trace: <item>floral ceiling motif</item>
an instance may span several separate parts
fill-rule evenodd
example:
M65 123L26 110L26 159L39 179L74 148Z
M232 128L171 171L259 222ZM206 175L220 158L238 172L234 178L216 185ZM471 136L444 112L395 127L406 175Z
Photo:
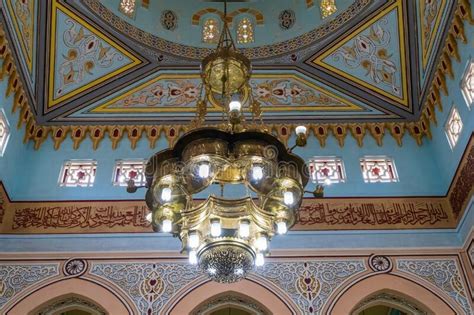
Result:
M312 62L329 72L349 80L362 87L378 93L383 97L388 97L402 106L409 107L408 98L406 64L406 45L403 24L403 14L402 3L399 1L381 12L351 35L323 53Z
M103 81L114 77L140 63L138 59L117 44L76 16L67 8L53 1L52 16L52 34L54 38L51 44L51 64L49 80L49 102L47 106L51 107Z

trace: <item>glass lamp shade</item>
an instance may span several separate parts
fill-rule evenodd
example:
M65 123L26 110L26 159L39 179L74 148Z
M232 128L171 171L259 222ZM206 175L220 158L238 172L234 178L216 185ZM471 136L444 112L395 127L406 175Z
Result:
M209 88L212 92L222 94L231 95L240 91L248 81L250 77L251 69L250 62L246 57L234 50L224 47L211 54L202 61L201 69L204 85Z
M250 159L247 166L246 170L246 179L248 183L250 188L254 191L260 194L265 194L269 192L272 188L274 182L275 166L272 161L265 161L262 159L254 160Z
M153 188L154 199L156 203L155 207L166 205L176 210L184 209L187 203L187 199L186 194L182 187L175 176L169 175L162 178L157 182L155 184Z

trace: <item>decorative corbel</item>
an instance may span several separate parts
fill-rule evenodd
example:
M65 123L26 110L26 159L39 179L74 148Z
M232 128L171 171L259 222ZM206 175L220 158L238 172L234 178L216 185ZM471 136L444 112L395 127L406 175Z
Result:
M326 140L328 136L328 125L324 124L319 124L317 125L312 125L311 128L315 136L318 140L320 144L321 147L325 147L326 143Z
M389 131L392 136L396 141L398 146L402 146L402 140L405 133L405 125L402 123L388 123L387 126L388 124Z
M366 126L363 124L350 124L349 127L352 135L356 140L359 147L362 147L363 145L363 140L365 136L366 132Z
M474 20L471 13L471 8L469 0L459 0L458 3L455 13L461 17L463 19L469 22L471 25L474 24Z
M132 150L135 150L137 142L139 141L142 135L143 130L143 126L130 126L132 127L127 127L127 134L130 141Z
M422 142L423 134L418 122L413 122L408 124L407 123L408 130L410 134L416 141L419 146L423 145L422 144Z
M168 142L169 147L175 146L174 145L175 142L178 138L180 133L178 128L175 126L167 126L169 125L163 127L165 135L165 136Z
M443 73L439 70L437 70L435 74L434 83L435 86L442 91L447 97L449 94L448 89L447 89L445 77Z
M14 97L12 109L12 113L14 113L20 108L24 107L26 105L27 107L26 100L27 98L23 90L22 89L18 89L14 95Z
M8 97L10 96L12 92L16 92L18 90L20 83L18 74L16 70L14 70L10 75L8 81L8 83L6 91L6 96Z
M101 142L105 136L106 127L104 126L92 126L90 127L89 128L89 134L92 141L93 146L93 150L96 150Z
M34 149L37 150L39 149L41 145L47 138L50 130L48 127L40 126L36 126L34 133L32 138L34 142Z
M446 42L446 47L448 55L449 55L457 60L456 61L460 62L460 56L458 50L457 42L455 38L452 34L448 34Z
M467 39L465 35L464 26L464 24L462 18L458 15L454 15L452 25L449 31L449 33L453 34L453 36L460 40L465 44L467 43Z
M372 123L374 124L369 124L368 127L370 133L376 141L376 142L378 146L382 146L383 144L383 139L385 132L384 128L384 123Z
M446 74L451 78L449 79L454 79L454 74L452 68L451 59L447 53L445 52L443 52L440 62L441 70L444 74Z
M73 149L76 150L78 149L81 142L85 139L87 132L88 127L86 126L75 126L71 127L71 137L73 141Z
M421 126L422 130L430 140L432 139L432 135L430 127L430 122L428 118L425 114L426 113L422 113L419 123Z
M107 130L109 134L109 137L112 143L112 149L116 149L120 140L122 139L123 135L124 127L122 126L109 126L108 125Z
M52 137L54 144L54 149L57 150L58 150L61 144L65 139L70 128L69 126L53 126L51 131Z
M333 134L336 138L340 147L343 147L344 145L344 141L347 134L347 125L345 124L334 124L330 126L331 129Z
M145 128L147 139L148 137L149 145L150 149L154 149L156 145L156 141L160 138L161 131L161 127L157 126L146 126Z

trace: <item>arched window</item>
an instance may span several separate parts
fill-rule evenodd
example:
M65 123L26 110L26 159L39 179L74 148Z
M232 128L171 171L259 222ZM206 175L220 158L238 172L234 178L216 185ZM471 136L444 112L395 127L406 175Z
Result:
M119 7L119 11L129 17L132 18L134 17L136 2L135 0L121 0L120 3Z
M321 0L320 5L321 15L323 19L333 14L337 11L337 6L336 8L335 0Z
M244 18L240 20L240 21L237 28L237 42L241 44L245 44L249 43L254 42L254 27L251 21L247 18Z
M204 23L202 29L202 41L205 43L216 43L218 42L220 30L219 29L219 24L217 20L213 18L209 18L204 21Z

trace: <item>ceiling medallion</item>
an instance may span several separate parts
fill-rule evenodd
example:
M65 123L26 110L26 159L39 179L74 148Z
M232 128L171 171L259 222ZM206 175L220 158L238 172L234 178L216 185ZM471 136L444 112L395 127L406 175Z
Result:
M180 238L183 252L188 253L190 264L197 264L212 280L222 283L231 283L242 279L255 266L262 266L269 251L269 242L276 233L283 234L294 225L308 179L308 169L303 159L296 155L274 136L264 129L258 102L250 97L242 104L241 100L245 89L250 89L251 62L236 49L227 24L223 23L223 28L216 50L204 59L201 66L202 90L192 130L178 139L174 147L157 153L150 158L146 167L147 189L146 202L151 212L148 217L155 231L169 233ZM204 126L209 98L215 94L220 95L223 111L223 122L220 128ZM296 128L297 137L295 146L306 146L306 128L301 126ZM126 190L134 193L138 188L131 180Z

